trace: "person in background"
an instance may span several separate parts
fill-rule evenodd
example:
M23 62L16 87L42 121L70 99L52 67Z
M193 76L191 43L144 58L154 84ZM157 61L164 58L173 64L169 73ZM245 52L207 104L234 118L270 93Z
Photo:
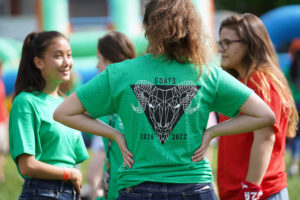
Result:
M299 112L300 108L300 55L300 38L296 38L291 43L289 52L292 59L292 61L290 69L286 74L294 99L295 99L298 112ZM291 148L292 155L290 165L288 170L288 174L291 176L295 176L299 174L299 168L300 146L300 134L299 123L298 125L298 130L296 134L296 137L289 140L289 145Z
M90 195L90 199L95 199L95 197L99 195L99 186L102 186L104 194L104 198L110 200L116 200L118 197L117 170L122 164L122 154L118 146L114 141L94 135L92 139L91 149L93 150L93 156L89 165L87 175L88 181L91 187ZM97 52L98 62L97 67L100 73L106 70L107 66L113 63L118 63L128 59L132 59L136 57L136 53L135 48L133 43L127 36L122 33L114 31L111 31L102 37L98 39ZM120 118L117 114L114 114L106 116L99 118L99 119L107 124L120 131L120 132L124 132L124 127L122 122ZM105 163L104 169L104 173L102 173L103 169L103 163Z
M119 199L186 199L206 199L217 200L212 184L213 176L209 163L205 156L206 151L212 138L217 136L251 131L275 124L275 116L269 107L251 90L214 64L208 63L207 46L208 39L202 31L201 19L191 0L150 0L146 5L144 17L145 34L149 42L148 54L132 59L109 65L107 69L78 89L63 102L56 110L54 114L54 119L68 126L87 132L109 138L117 143L123 155L123 166L118 171ZM206 129L209 113L215 111L234 117L240 112L244 113L227 122L221 123ZM96 118L117 113L125 126L123 133L101 122Z
M276 118L276 123L254 131L241 131L238 135L219 137L218 156L217 181L220 199L225 200L256 200L260 199L277 200L287 200L288 198L286 169L284 160L286 141L286 137L294 137L298 121L298 113L286 79L279 66L276 56L275 50L267 31L262 21L253 14L246 13L230 16L223 20L219 29L219 35L220 39L218 49L222 56L221 66L233 75L241 82L250 88L268 104L275 114ZM230 118L222 114L220 116L220 122L225 122Z
M8 141L8 126L7 121L8 123L7 116L7 111L5 105L5 87L2 79L3 73L3 64L1 60L0 61L0 182L4 182L5 180L4 171L4 167L5 161L4 154L6 154L9 152Z
M67 81L62 83L59 85L59 89L65 96L69 96L72 92L74 92L76 88L82 85L82 79L79 73L74 71L72 71L70 76L70 80Z
M89 157L80 132L53 121L53 113L57 106L63 101L62 94L58 89L61 82L69 81L71 70L73 66L72 52L69 42L64 35L55 31L45 31L43 32L33 32L27 35L23 44L21 59L16 80L14 97L9 120L9 140L11 157L15 162L20 175L25 179L22 192L19 198L25 200L53 198L65 200L68 199L79 199L82 177L81 173L78 169L74 168L76 164L80 163Z

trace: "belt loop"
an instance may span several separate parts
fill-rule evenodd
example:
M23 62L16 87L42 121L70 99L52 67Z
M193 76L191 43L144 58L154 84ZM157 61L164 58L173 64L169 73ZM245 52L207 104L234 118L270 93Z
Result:
M27 178L27 183L29 187L31 187L32 179L33 178Z
M60 181L59 193L60 192L61 194L64 190L64 181Z
M73 200L77 200L76 196L77 198L77 194L75 189L72 185L72 193L73 197L72 198Z

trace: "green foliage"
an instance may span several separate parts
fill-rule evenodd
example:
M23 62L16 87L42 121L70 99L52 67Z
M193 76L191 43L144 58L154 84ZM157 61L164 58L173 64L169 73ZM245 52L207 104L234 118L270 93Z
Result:
M214 0L216 9L225 10L229 10L234 11L240 13L248 12L256 15L259 16L273 9L281 6L295 4L299 4L300 0L273 0L271 1L253 0Z

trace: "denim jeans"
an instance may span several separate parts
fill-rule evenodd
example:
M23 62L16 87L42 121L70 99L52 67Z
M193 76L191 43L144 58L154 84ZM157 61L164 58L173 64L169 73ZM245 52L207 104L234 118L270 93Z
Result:
M53 199L60 200L78 200L78 196L71 182L62 181L58 180L43 180L30 178L26 178L23 187L21 195L19 196L19 200L49 200Z
M123 189L119 191L119 196L118 200L217 200L217 197L214 191L212 183L196 184L181 184L165 183L147 182L142 183L136 186Z
M284 188L284 189L277 193L272 195L273 196L268 197L267 200L289 200L289 197L287 188Z

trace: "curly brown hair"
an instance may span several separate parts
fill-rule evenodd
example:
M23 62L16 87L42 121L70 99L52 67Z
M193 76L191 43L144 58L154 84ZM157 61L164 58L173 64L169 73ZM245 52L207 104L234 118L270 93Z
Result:
M166 55L167 59L175 60L181 63L189 62L198 65L200 69L200 75L202 71L202 65L206 64L208 51L204 48L208 38L203 32L202 22L198 13L191 0L150 0L146 5L143 23L145 27L145 34L149 42L147 52L152 54L156 57L163 55Z

